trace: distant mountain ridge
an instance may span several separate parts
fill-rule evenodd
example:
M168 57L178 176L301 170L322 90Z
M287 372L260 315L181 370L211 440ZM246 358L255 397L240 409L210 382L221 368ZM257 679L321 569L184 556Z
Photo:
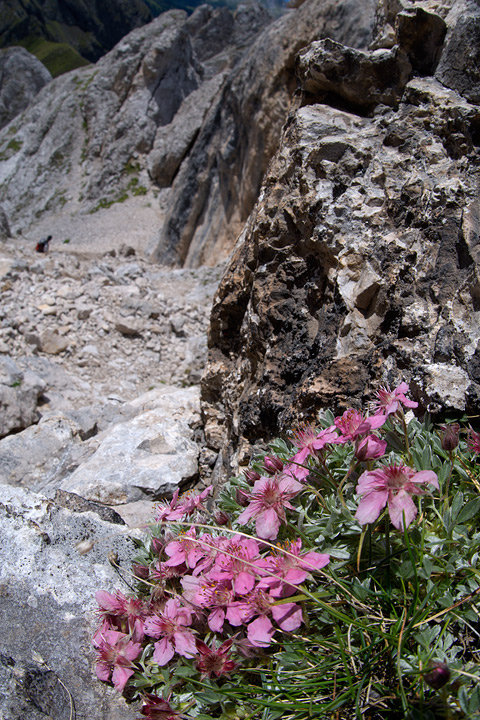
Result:
M38 58L47 68L54 77L97 60L114 47L123 37L134 29L147 23L163 12L173 9L183 9L190 13L204 0L3 0L0 18L0 48L21 45ZM263 3L275 16L284 5L284 0L264 0ZM224 6L234 9L238 4L237 0L211 0L209 4L217 7Z

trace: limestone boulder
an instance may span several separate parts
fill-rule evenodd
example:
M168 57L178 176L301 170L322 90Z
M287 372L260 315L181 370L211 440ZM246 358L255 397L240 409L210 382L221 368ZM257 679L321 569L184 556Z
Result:
M91 511L71 511L51 500L23 489L4 485L1 489L0 516L0 586L3 592L0 607L1 638L0 645L0 715L11 720L41 720L48 716L57 720L70 720L73 716L94 718L101 720L131 720L134 708L128 707L118 693L97 680L95 673L95 658L91 645L91 638L97 624L95 593L99 588L113 591L119 588L119 578L107 559L108 551L116 552L120 564L128 570L135 551L132 544L119 530L119 525L104 521ZM75 545L83 540L98 541L89 554L79 555Z
M38 401L46 386L44 381L36 374L28 370L22 371L15 361L10 356L2 356L0 360L0 438L5 436L14 431L22 430L38 420Z
M152 500L172 495L175 490L198 476L198 446L195 440L195 429L200 424L198 388L193 387L184 389L166 387L140 398L134 404L139 412L132 420L114 425L99 442L96 451L71 474L60 486L62 490L75 493L87 499L110 505L119 505L146 499Z

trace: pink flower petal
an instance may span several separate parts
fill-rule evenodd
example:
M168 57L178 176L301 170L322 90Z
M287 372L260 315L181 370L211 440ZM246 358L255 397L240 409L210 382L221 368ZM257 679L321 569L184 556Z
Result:
M192 633L188 631L178 631L174 633L175 644L175 648L176 652L184 657L189 658L194 657L197 653L195 639Z
M438 476L432 471L423 470L418 472L411 478L411 482L418 483L428 483L432 485L439 490Z
M360 501L356 512L355 517L361 525L373 522L378 518L382 510L386 505L388 497L388 490L378 490L367 493L363 496Z
M96 663L96 668L95 668L97 676L99 679L106 682L109 681L111 672L111 665L104 661L100 661Z
M243 595L249 592L253 589L255 583L255 579L253 575L248 572L244 571L239 573L234 582L234 588L236 593Z
M247 637L250 642L254 647L268 647L271 643L271 639L275 632L275 629L267 616L261 616L248 625Z
M282 605L276 605L272 606L272 616L281 628L283 630L288 631L292 631L298 628L302 624L303 620L301 607L293 603L287 603Z
M112 677L112 681L116 690L120 692L123 691L128 680L134 673L133 669L115 665L113 671Z
M388 504L389 514L393 525L399 530L403 530L403 518L405 515L405 527L408 527L415 517L417 513L417 509L409 494L406 491L402 490L395 496L390 498Z
M159 642L155 643L153 657L154 661L158 663L158 665L162 666L166 664L173 658L174 654L174 650L173 643L166 638L162 638Z
M214 632L221 632L223 629L225 618L225 610L222 608L217 608L211 612L208 618L208 624L210 628Z
M258 537L268 540L273 540L277 538L280 525L280 520L278 515L273 508L269 508L259 515L256 522L256 529Z

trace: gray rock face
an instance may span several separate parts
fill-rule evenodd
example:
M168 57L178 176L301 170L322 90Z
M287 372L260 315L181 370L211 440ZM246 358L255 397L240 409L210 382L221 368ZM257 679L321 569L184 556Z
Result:
M39 91L52 79L50 73L38 59L20 46L0 50L0 129L7 125L10 121L27 108Z
M191 147L205 115L249 38L253 37L269 19L262 7L250 12L248 28L242 21L248 10L240 12L235 18L227 9L215 10L203 6L189 18L184 11L172 10L128 35L93 67L82 68L55 79L36 99L18 125L0 134L0 152L6 161L0 168L0 185L4 207L14 231L23 230L44 215L92 213L132 197L146 195L152 186L168 186ZM214 35L213 55L205 49Z
M0 503L0 586L3 592L0 607L1 638L0 643L0 716L9 720L43 720L46 716L60 720L70 720L72 703L77 717L94 718L100 720L131 720L133 711L115 691L96 681L91 637L97 625L95 593L99 589L113 590L119 587L119 579L106 559L109 549L117 552L120 564L128 568L134 552L131 542L119 533L119 526L101 520L93 512L73 512L43 497L19 488L1 486ZM75 549L76 544L85 539L100 540L90 553L82 556Z
M314 40L324 37L365 49L370 39L375 5L374 0L355 2L351 0L308 0L296 10L286 13L262 32L229 75L215 103L211 105L192 148L175 177L165 222L152 249L153 256L161 262L193 266L228 255L256 200L263 175L277 146L281 128L287 117L291 98L297 84L294 71L295 54Z
M478 254L479 223L478 188L480 169L478 150L478 107L431 77L413 77L406 85L398 108L379 105L370 118L358 114L356 105L306 104L290 116L278 151L265 178L257 205L242 233L214 301L209 340L209 363L202 391L207 440L211 448L221 452L227 465L245 461L249 443L281 433L301 420L313 418L318 409L332 404L336 410L371 399L377 387L406 379L422 411L478 413L480 398L478 363L480 335L478 327L480 265ZM437 67L446 67L443 54Z
M5 212L0 205L0 241L4 241L11 237L11 233L9 224L7 216Z
M200 425L198 388L178 389L166 387L137 400L137 407L144 409L130 421L114 425L101 440L95 440L98 447L92 456L80 465L61 485L61 489L104 504L117 505L145 499L158 499L172 495L175 490L198 476L198 447L194 440L194 428Z
M447 19L449 23L449 31L445 40L445 47L435 76L446 86L455 90L471 103L480 103L480 9L477 3L470 0L462 0L454 3Z
M305 92L313 96L313 100L324 100L329 95L343 99L352 106L357 106L368 111L380 104L397 106L412 70L406 54L397 47L390 50L378 50L367 53L344 46L329 39L325 39L311 44L306 50L300 53L297 59L297 72Z
M6 436L11 432L20 430L29 426L38 419L38 400L46 386L43 380L29 370L22 371L11 357L0 357L0 438Z

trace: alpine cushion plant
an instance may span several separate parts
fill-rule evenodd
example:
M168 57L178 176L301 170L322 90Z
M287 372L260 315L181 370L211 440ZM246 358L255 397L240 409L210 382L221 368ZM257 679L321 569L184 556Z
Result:
M201 720L304 720L308 718L420 720L480 718L480 615L479 610L480 483L478 479L478 432L449 425L436 432L427 415L421 422L412 415L417 405L410 397L406 382L379 390L370 416L353 407L336 417L329 411L322 413L318 426L303 424L286 439L278 439L239 476L231 479L221 491L211 515L205 502L212 488L161 504L149 534L141 541L133 566L136 584L134 596L97 592L101 624L92 641L97 654L97 676L133 700L142 701L142 718L197 718Z

